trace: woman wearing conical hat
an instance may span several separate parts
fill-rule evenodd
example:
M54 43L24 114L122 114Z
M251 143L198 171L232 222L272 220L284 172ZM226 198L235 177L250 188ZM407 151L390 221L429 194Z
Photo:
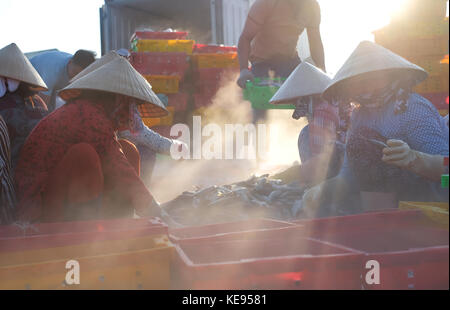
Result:
M421 68L386 49L373 43L364 40L355 50L334 78L323 94L324 98L346 111L350 105L354 106L350 121L343 124L350 124L347 134L346 155L343 166L338 176L323 183L307 191L304 196L304 205L312 214L320 207L327 208L332 204L340 201L351 193L361 192L366 199L368 206L373 192L382 193L388 200L437 201L448 201L448 192L443 192L439 183L430 181L413 171L404 170L383 157L383 152L399 143L405 143L412 149L429 154L449 155L449 136L447 128L435 107L427 100L412 91L413 87L427 78L427 73ZM380 203L378 207L384 208Z
M19 155L20 150L26 139L32 130L37 124L47 113L47 108L44 102L37 94L38 91L47 89L46 85L37 72L15 43L13 43L1 49L0 50L0 113L7 125L11 142L11 153L12 167L14 171Z
M116 137L116 131L127 129L134 130L134 116L138 105L146 105L148 113L155 117L167 115L167 111L154 93L146 80L124 58L118 58L78 79L58 93L67 103L40 122L30 136L22 149L17 169L16 181L19 219L27 221L54 221L97 218L130 217L134 215L134 211L141 216L160 215L160 208L139 177L139 154L133 144L124 141L120 144Z
M146 126L143 122L141 115L145 117L152 116L147 114L145 105L141 105L138 113L135 114L135 121L136 125L135 132L131 132L129 129L118 132L118 137L125 139L135 144L140 154L141 163L140 168L140 174L146 184L148 180L150 180L156 161L156 154L170 155L170 150L173 145L188 148L185 144L180 141L166 138L162 136ZM118 58L123 57L128 60L128 57L123 56L114 51L110 51L90 65L71 80L73 82L106 64ZM157 94L156 96L163 101L161 95Z
M327 178L335 176L339 170L343 152L336 130L339 124L338 109L325 101L321 98L321 94L332 80L324 72L307 62L302 62L293 72L270 101L273 104L283 104L290 103L294 104L296 108L292 117L296 119L303 117L307 118L308 124L301 130L298 141L298 148L302 165L292 167L286 171L274 176L274 178L280 178L286 182L297 181L304 184L316 184Z

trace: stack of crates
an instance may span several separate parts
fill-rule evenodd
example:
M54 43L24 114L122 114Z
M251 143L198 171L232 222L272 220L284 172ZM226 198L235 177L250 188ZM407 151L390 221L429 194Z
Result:
M239 72L239 65L237 51L236 47L217 45L212 45L196 44L191 59L193 71L194 83L194 104L196 109L204 108L212 104L213 99L217 92L223 85L226 79L230 79Z
M188 94L182 91L182 86L187 72L189 68L189 56L193 54L194 40L187 40L188 32L165 32L143 31L136 31L131 38L131 46L132 52L130 61L137 71L141 73L150 83L155 93L167 95L169 115L161 118L148 118L143 120L147 126L152 127L171 126L174 118L174 114L178 112L184 112L187 108Z
M446 17L447 0L410 0L405 3L405 7L400 17L394 17L389 25L381 29L374 32L375 38L375 42L389 49L425 69L429 74L428 79L417 86L414 90L432 102L443 116L448 114L449 72L449 68L448 64L442 63L442 59L448 54L449 32L449 21Z

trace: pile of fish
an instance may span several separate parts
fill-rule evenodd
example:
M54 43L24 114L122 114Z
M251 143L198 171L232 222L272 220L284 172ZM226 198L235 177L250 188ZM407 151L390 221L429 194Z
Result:
M302 198L304 190L297 183L283 184L281 180L269 179L267 174L259 177L253 176L249 179L245 181L223 186L212 186L199 190L182 192L182 194L173 200L166 203L161 206L173 220L185 226L192 226L201 225L263 217L281 220L287 220L297 218L302 212Z

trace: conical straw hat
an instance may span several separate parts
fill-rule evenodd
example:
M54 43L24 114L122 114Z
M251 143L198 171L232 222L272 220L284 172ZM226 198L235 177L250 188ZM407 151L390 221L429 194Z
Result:
M164 105L152 90L151 86L145 78L135 70L125 58L119 57L107 63L73 82L59 92L59 96L66 101L70 99L77 98L83 90L92 90L124 95L144 102L151 105L150 111L146 109L147 113L144 117L155 117L166 116L168 113Z
M71 79L71 83L80 78L97 69L107 63L108 63L113 60L121 57L114 51L110 51L107 53L99 59L98 59L91 64Z
M331 78L319 69L312 65L306 62L302 62L291 74L271 99L270 104L278 104L293 100L302 97L321 94L331 82Z
M11 43L11 44L1 49L0 50L0 76L20 81L28 84L32 86L35 90L39 91L43 90L44 91L48 89L47 86L33 66L27 58L18 47L15 43Z
M324 98L328 100L340 93L343 84L356 77L363 78L369 73L383 72L393 72L400 73L398 76L410 81L415 85L426 79L428 75L426 71L420 67L408 61L402 57L381 46L369 41L362 41L336 74L331 83L323 93Z

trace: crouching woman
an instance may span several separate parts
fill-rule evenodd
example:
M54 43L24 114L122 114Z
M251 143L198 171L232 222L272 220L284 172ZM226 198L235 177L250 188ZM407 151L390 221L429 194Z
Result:
M135 211L138 216L160 216L160 207L139 177L139 154L135 146L125 140L118 141L116 134L118 130L133 129L133 116L139 104L150 105L155 117L168 114L163 105L153 92L147 81L124 59L116 59L74 82L58 93L68 103L42 120L27 139L21 151L16 173L16 184L18 200L17 211L20 220L33 222L37 221L46 222L82 220L104 218L132 217Z

